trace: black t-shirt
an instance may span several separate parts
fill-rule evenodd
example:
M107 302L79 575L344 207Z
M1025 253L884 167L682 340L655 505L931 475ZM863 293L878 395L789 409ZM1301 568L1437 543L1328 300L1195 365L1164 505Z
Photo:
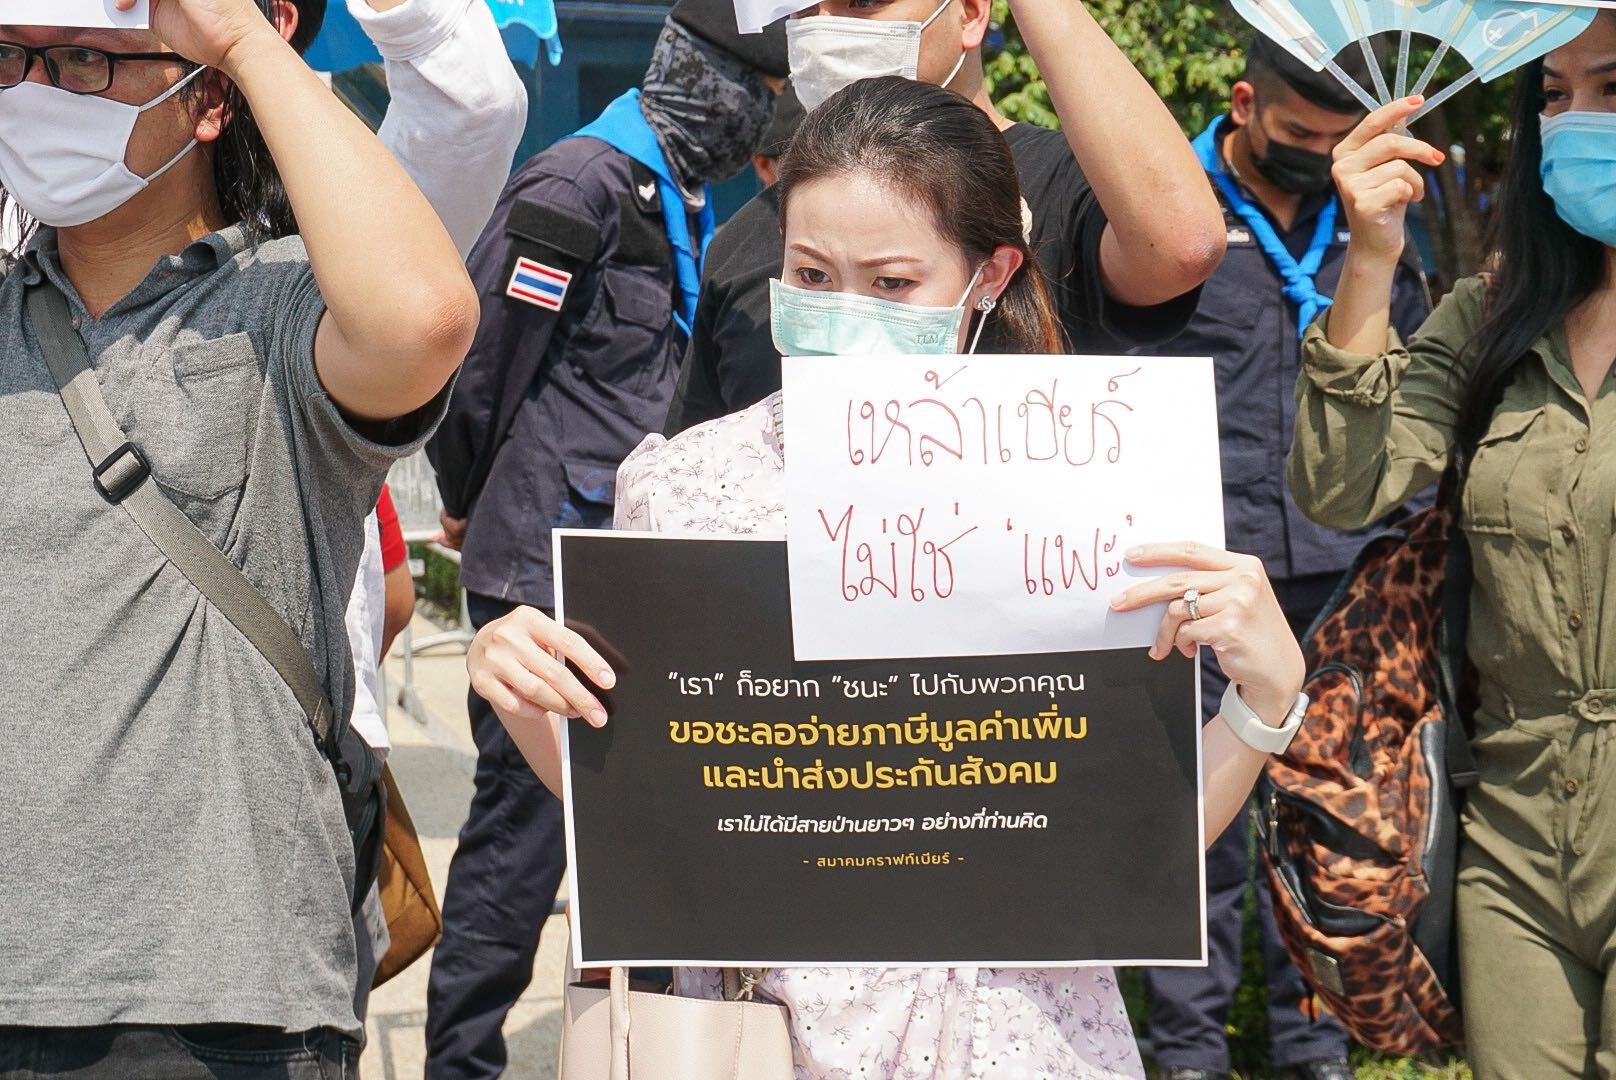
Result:
M780 359L771 336L768 280L782 276L784 265L777 190L769 188L745 205L719 232L709 248L693 331L665 428L667 436L757 403L781 387ZM1195 309L1199 289L1155 307L1137 309L1107 298L1100 283L1099 250L1107 219L1061 132L1018 123L1005 132L1032 217L1032 247L1052 287L1060 319L1074 352L1113 352L1166 341L1180 332ZM992 326L984 336L984 349L989 348Z

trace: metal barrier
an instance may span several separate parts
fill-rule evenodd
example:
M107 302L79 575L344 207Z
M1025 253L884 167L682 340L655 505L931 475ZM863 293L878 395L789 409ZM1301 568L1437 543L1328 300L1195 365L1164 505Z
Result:
M439 516L441 505L434 471L423 450L393 464L388 482L406 544L427 544L431 551L460 566L460 553L431 541L442 531ZM418 723L425 724L427 715L414 681L413 657L426 650L445 646L468 647L473 638L464 589L458 589L460 607L458 624L454 629L415 640L410 626L406 626L395 645L394 654L403 660L404 676L397 700L400 707ZM424 562L411 559L410 566L412 577L417 579L424 575Z

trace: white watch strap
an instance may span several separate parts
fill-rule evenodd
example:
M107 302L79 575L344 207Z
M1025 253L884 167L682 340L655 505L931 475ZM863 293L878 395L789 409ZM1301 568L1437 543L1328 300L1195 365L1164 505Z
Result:
M1265 753L1277 755L1285 752L1299 729L1309 703L1307 694L1299 694L1296 702L1283 725L1276 728L1264 722L1239 695L1237 685L1231 682L1223 695L1220 714L1235 735L1252 748Z

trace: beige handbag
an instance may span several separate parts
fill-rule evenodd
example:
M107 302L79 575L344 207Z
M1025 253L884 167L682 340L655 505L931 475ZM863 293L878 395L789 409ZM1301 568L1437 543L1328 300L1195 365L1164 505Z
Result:
M387 952L379 961L372 986L379 987L419 959L441 939L443 922L417 832L397 783L388 767L384 765L382 776L387 798L382 856L377 881L380 900L385 915L390 945Z
M658 987L655 991L632 989L625 968L613 967L609 981L569 981L565 993L559 1080L792 1080L794 1072L786 1009L780 1005L752 1000L753 989L763 971L724 969L724 1001L679 997Z

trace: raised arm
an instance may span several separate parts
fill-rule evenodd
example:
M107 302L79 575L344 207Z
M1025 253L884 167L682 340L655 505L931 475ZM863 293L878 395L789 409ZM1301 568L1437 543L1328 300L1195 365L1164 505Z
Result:
M254 109L257 121L283 181L327 309L316 338L314 361L323 386L340 408L359 420L388 420L418 410L442 390L469 347L477 323L477 300L459 255L433 209L386 148L320 81L250 0L152 0L151 22L154 32L175 51L230 78ZM116 0L120 8L132 7L133 0Z
M1297 426L1288 465L1288 484L1301 510L1319 523L1339 528L1359 528L1385 515L1438 478L1447 464L1466 372L1463 365L1464 349L1481 316L1484 290L1478 280L1460 283L1405 346L1391 325L1392 292L1405 239L1404 218L1408 202L1423 197L1424 183L1414 164L1437 165L1442 152L1395 130L1419 107L1420 98L1392 102L1369 116L1337 149L1334 172L1352 234L1334 304L1323 321L1308 330L1297 388Z
M377 136L394 154L440 216L462 256L469 253L486 225L506 181L528 118L526 89L507 56L504 43L487 3L462 0L364 0L348 4L351 12L383 56L390 102Z
M1010 0L1016 24L1046 84L1071 149L1109 221L1101 243L1101 277L1108 297L1127 305L1145 307L1165 303L1201 285L1218 266L1224 253L1225 233L1220 210L1200 164L1166 106L1098 24L1081 0Z

